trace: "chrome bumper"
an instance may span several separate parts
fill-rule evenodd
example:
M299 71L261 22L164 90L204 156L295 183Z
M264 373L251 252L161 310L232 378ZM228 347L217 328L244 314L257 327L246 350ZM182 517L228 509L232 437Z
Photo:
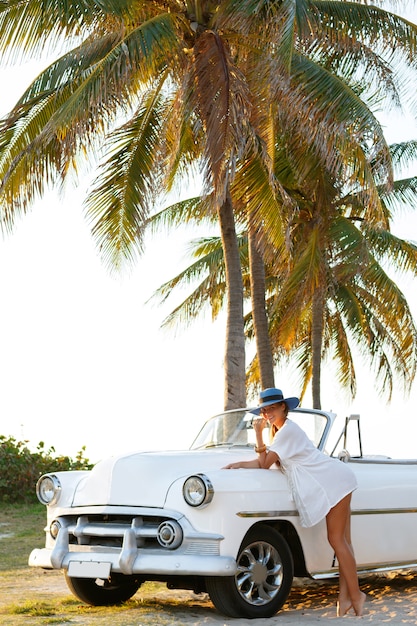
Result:
M125 531L121 548L112 548L69 544L69 534L67 528L61 528L53 550L45 548L33 550L29 557L29 566L47 569L74 569L70 564L78 563L79 577L95 577L100 578L100 574L103 570L102 564L109 565L110 571L128 575L137 574L168 575L229 576L234 575L237 569L235 559L231 557L200 553L187 554L180 550L142 550L137 547L136 534L132 528ZM88 564L83 568L82 564Z

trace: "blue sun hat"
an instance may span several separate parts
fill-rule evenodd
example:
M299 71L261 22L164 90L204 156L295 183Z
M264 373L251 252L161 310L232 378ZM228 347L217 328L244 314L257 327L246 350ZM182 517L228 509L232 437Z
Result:
M260 391L259 402L259 406L255 408L250 410L250 412L256 415L259 415L262 408L280 402L285 402L290 410L294 409L299 406L300 401L298 397L293 397L285 398L281 390L277 388L268 388Z

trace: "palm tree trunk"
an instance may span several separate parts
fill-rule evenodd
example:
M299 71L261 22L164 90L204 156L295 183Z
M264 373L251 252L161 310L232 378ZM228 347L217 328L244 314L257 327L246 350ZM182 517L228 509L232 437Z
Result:
M273 358L270 341L268 320L266 310L265 289L265 269L262 253L259 251L256 234L249 218L248 230L249 265L251 290L252 313L259 370L260 383L262 388L274 387L274 373Z
M246 381L244 321L243 310L243 285L238 243L235 226L234 213L229 193L224 202L218 209L218 214L224 255L227 292L227 313L224 367L225 382L224 395L224 409L227 410L246 406Z
M312 301L312 334L311 338L312 360L312 396L313 408L317 409L321 409L321 360L324 322L323 318L324 294L320 288L315 290Z

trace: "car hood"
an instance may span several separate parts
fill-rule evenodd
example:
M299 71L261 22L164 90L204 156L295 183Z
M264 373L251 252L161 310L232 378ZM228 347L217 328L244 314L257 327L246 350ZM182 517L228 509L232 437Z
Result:
M101 505L155 507L163 507L165 502L168 490L174 481L198 473L209 473L220 469L230 462L246 458L254 458L253 448L238 448L236 449L215 449L196 451L141 452L118 457L112 457L97 464L78 484L74 494L72 506L88 506Z

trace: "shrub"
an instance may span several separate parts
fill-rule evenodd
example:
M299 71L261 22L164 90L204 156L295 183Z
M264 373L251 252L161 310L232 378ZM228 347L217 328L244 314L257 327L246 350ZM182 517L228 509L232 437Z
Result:
M78 453L75 459L65 456L54 456L56 450L52 447L46 451L43 442L38 443L36 452L31 452L27 446L28 441L18 441L13 437L7 437L0 435L0 502L14 503L13 502L29 503L37 501L35 490L36 482L41 475L48 472L84 469L91 469L92 465L85 456L85 445Z

